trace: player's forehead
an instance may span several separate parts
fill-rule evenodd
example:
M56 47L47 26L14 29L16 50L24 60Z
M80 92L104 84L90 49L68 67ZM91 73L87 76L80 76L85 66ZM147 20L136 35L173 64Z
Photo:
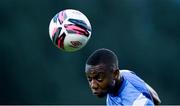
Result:
M107 69L105 65L103 64L99 64L97 65L86 65L86 69L85 70L86 74L91 74L102 73L106 73Z

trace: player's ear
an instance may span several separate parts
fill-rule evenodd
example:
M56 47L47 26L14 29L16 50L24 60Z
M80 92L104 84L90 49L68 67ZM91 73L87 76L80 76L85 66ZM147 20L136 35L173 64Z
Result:
M119 77L119 73L120 75L119 70L120 69L117 69L113 71L113 77L114 79L118 79Z

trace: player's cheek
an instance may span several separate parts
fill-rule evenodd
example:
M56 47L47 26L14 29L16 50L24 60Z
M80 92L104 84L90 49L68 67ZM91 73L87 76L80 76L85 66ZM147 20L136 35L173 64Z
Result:
M103 90L104 90L108 89L109 81L108 80L104 80L100 85Z

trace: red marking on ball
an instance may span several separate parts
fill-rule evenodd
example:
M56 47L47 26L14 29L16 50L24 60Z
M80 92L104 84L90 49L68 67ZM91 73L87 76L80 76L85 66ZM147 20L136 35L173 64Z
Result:
M73 41L69 42L73 45L70 45L74 48L77 48L82 45L82 43L78 41Z

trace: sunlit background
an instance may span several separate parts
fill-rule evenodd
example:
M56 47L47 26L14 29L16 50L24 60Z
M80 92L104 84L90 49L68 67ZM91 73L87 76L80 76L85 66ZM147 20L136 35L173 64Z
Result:
M0 104L105 104L105 99L100 99L92 95L85 77L84 70L85 62L88 56L95 50L99 48L108 48L114 51L118 56L120 69L128 69L134 71L158 92L163 104L180 104L180 51L180 0L1 0L0 3L0 83ZM91 38L87 45L81 50L77 52L71 53L62 52L53 45L50 39L48 31L49 23L52 17L58 12L68 8L77 9L85 14L90 21L93 29Z

